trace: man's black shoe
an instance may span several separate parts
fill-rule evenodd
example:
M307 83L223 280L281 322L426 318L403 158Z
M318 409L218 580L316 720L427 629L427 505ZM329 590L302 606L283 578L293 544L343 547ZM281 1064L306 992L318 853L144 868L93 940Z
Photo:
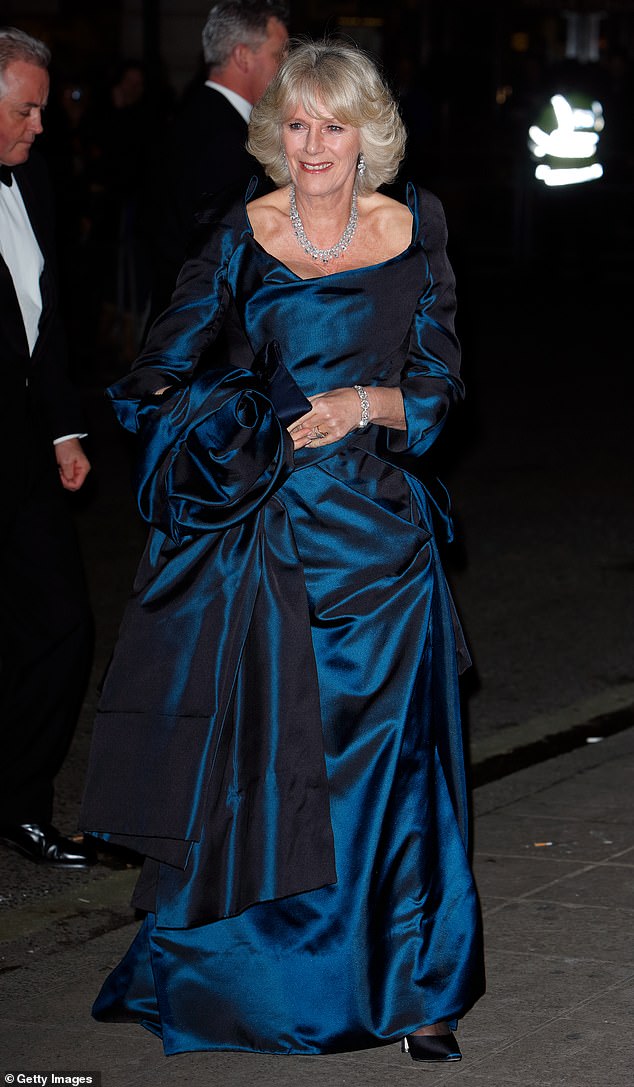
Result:
M51 824L26 823L21 825L15 824L0 825L0 842L34 862L64 868L87 868L95 862L96 856L90 845L63 837Z

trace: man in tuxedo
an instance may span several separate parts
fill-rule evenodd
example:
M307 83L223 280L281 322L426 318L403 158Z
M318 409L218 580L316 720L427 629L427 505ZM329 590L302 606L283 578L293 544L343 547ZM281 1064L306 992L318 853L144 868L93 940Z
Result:
M67 753L83 696L92 650L92 621L80 555L64 491L77 492L91 467L79 441L84 434L78 396L67 376L65 341L59 313L54 263L52 199L44 163L31 150L42 127L42 112L48 99L50 54L45 44L12 27L0 29L0 352L2 375L0 425L6 447L0 471L0 842L33 861L64 867L84 867L93 860L88 847L60 835L52 823L54 779Z
M284 0L219 0L210 11L202 33L203 54L209 78L190 92L170 127L165 149L161 149L160 175L157 179L160 211L154 220L153 284L150 316L151 320L167 306L186 252L188 238L194 225L194 215L203 195L213 194L229 186L241 186L245 191L251 177L255 175L263 182L264 176L258 163L246 150L247 128L251 110L275 75L285 52L288 39L288 8Z

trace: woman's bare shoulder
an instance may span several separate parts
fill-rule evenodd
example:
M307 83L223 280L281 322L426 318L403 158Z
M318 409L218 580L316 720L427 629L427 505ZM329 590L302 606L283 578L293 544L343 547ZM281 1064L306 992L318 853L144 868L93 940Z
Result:
M363 210L370 235L375 239L375 244L383 244L387 249L390 256L405 249L411 241L412 227L412 213L407 206L392 198L380 193L374 193L360 202L360 206Z
M273 230L277 228L281 216L288 217L288 196L283 189L277 189L249 202L247 209L249 219L255 232Z
M366 198L367 213L373 215L377 221L383 222L387 225L402 225L411 227L412 214L407 205L381 193L375 192Z

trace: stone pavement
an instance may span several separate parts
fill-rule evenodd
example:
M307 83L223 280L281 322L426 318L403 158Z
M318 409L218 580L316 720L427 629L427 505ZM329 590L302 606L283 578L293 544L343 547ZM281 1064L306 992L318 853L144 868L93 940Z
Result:
M235 1053L194 1053L165 1058L159 1041L136 1025L99 1025L90 1018L90 1006L103 978L129 944L136 927L126 903L134 872L104 869L99 879L74 874L75 886L49 901L50 922L65 915L64 896L85 900L84 912L73 916L74 935L62 949L46 954L46 936L17 908L8 912L14 927L4 945L6 972L0 976L0 1085L8 1074L29 1073L100 1071L102 1087L239 1087L256 1084L260 1087L386 1085L419 1082L436 1087L454 1082L469 1087L631 1087L634 1056L631 1027L634 999L634 728L509 775L474 791L475 865L485 921L488 992L458 1030L465 1060L443 1068L414 1064L395 1047L317 1058L263 1056ZM32 956L19 956L11 970L11 948L22 939L30 940ZM98 936L99 924L122 926Z

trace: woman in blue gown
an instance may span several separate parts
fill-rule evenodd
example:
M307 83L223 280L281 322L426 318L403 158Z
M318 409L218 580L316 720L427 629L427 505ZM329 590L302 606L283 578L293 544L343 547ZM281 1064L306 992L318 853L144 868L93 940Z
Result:
M484 991L479 909L466 849L467 817L458 689L458 668L468 660L436 548L424 459L462 387L454 325L455 296L442 207L433 195L409 183L403 204L376 191L397 173L405 135L393 100L371 60L353 46L329 42L295 46L252 116L249 145L279 188L267 195L219 198L202 217L169 309L158 319L131 374L109 390L122 425L138 434L138 507L152 526L103 690L94 735L81 826L146 857L133 901L147 916L130 950L106 981L92 1011L100 1021L135 1020L161 1037L166 1052L225 1049L298 1054L335 1053L407 1039L414 1060L452 1060L461 1055L451 1029Z

